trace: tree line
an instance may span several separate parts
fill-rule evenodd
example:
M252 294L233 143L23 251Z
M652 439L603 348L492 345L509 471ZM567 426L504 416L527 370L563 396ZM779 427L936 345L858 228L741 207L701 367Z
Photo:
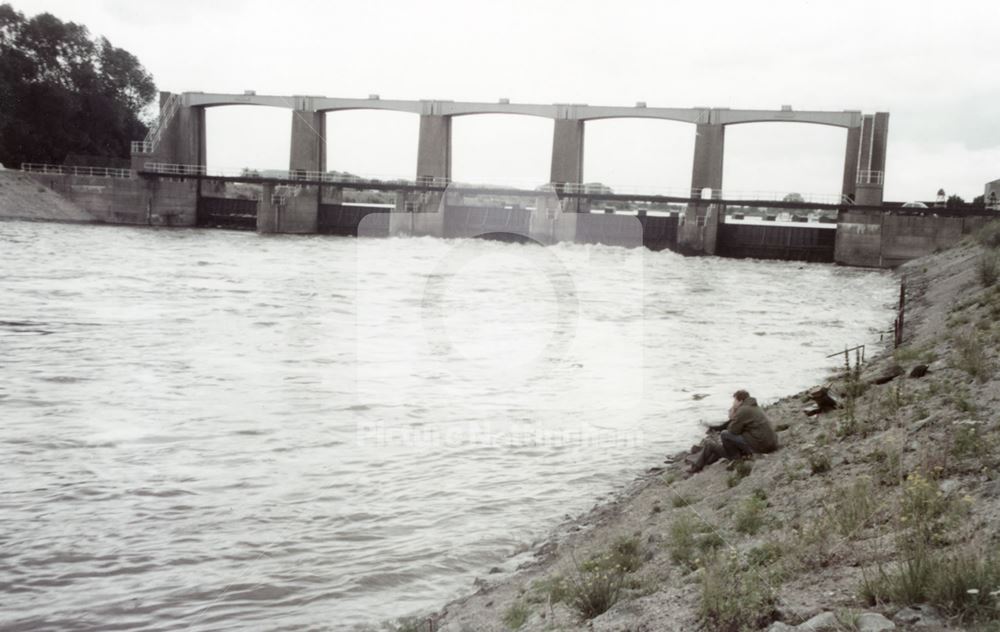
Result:
M84 157L91 162L113 163L117 159L127 159L130 153L130 141L144 138L147 128L143 113L156 97L157 91L152 78L133 54L112 45L105 37L93 38L85 26L60 20L47 12L28 18L7 3L0 4L0 163L14 168L25 162L63 163L69 157Z

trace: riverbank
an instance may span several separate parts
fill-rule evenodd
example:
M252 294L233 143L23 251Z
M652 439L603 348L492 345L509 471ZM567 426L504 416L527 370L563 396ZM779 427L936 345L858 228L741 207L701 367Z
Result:
M1000 419L995 411L1000 388L995 370L1000 342L999 230L992 231L984 244L969 240L952 249L912 261L900 269L909 289L903 347L881 353L859 366L853 353L841 374L826 382L841 408L806 417L806 392L790 396L768 407L767 413L779 432L782 450L729 468L722 461L689 478L680 453L661 471L650 471L617 500L563 526L517 574L494 581L477 579L478 591L431 616L402 622L397 628L405 631L678 630L995 630L1000 611Z
M39 221L74 222L92 223L98 221L95 217L49 187L38 182L30 176L19 171L0 169L0 219Z

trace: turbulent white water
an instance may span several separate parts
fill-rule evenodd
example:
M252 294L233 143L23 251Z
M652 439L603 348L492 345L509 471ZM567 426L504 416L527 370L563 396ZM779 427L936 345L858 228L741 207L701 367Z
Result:
M200 230L160 230L6 222L0 233L0 628L32 630L181 629L339 629L439 606L493 566L514 567L510 555L696 437L698 419L720 420L734 390L744 386L765 402L814 384L837 362L823 357L847 345L872 341L889 326L896 285L890 274L822 265L683 257L637 249L568 245L547 248L466 240L287 237Z

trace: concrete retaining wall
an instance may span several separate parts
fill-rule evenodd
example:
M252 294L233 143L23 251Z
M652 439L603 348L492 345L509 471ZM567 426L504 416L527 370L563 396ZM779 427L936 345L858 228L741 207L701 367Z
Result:
M992 218L984 216L940 216L933 214L909 215L859 211L843 212L838 223L835 251L835 261L843 265L877 267L895 267L912 259L945 249L959 242L962 238L975 232Z
M123 224L182 226L194 226L196 222L197 181L178 181L165 179L149 180L138 178L112 178L72 175L48 174L30 174L31 178L40 184L50 188L72 203L86 211L98 221Z
M39 221L83 222L88 223L99 221L95 217L45 184L20 171L0 170L0 218Z

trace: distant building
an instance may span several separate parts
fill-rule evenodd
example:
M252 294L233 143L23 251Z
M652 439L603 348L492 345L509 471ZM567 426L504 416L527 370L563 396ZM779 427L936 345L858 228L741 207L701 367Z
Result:
M988 183L985 185L984 196L986 207L995 210L1000 210L1000 179Z

